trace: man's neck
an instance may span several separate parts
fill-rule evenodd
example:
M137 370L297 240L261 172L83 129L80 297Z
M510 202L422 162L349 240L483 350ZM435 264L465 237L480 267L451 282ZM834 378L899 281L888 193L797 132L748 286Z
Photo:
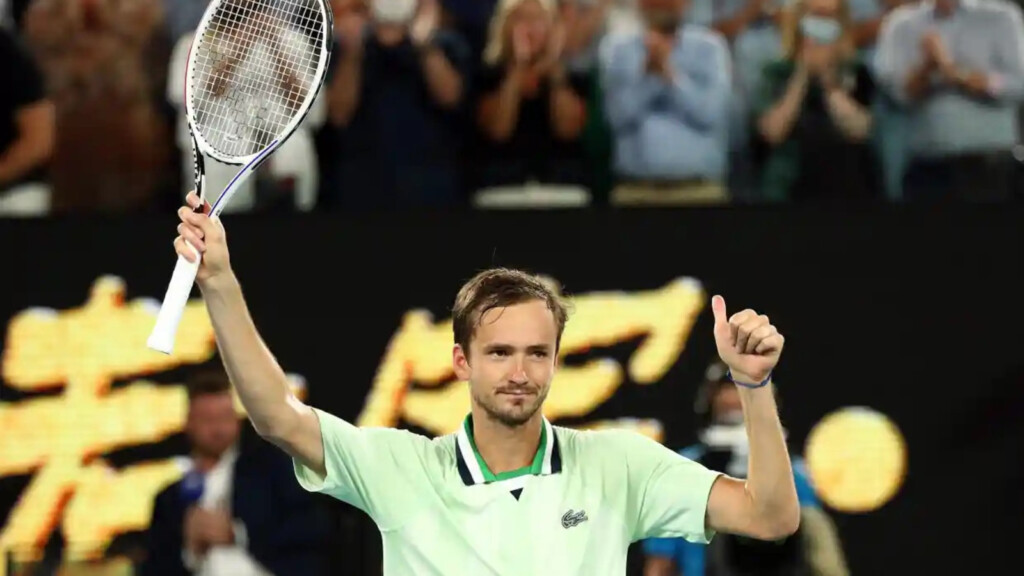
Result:
M492 474L496 475L526 467L531 465L539 448L542 425L542 416L540 411L524 424L513 428L491 419L485 412L474 410L473 419L473 439L477 450Z

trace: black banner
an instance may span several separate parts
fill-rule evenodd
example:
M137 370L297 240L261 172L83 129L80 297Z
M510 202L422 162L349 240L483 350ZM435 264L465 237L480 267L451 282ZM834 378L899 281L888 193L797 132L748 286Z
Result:
M468 408L468 394L450 370L450 308L457 288L476 271L491 266L521 267L557 278L575 303L565 338L565 366L556 378L545 413L557 424L582 427L628 426L679 449L695 440L694 394L712 355L710 296L722 293L732 312L749 307L768 314L788 339L777 377L783 420L795 453L805 457L819 494L836 522L853 574L985 574L1005 571L1024 511L1018 485L1024 477L1024 341L1022 211L979 207L929 211L889 207L873 211L791 209L380 215L340 218L324 216L233 216L225 218L233 261L258 327L284 368L305 384L308 402L363 425L404 426L430 435L450 431ZM216 357L211 331L197 290L170 358L145 349L145 339L173 267L174 219L62 220L0 222L0 241L7 251L0 315L4 322L0 416L0 544L24 561L38 556L54 527L59 526L71 557L98 557L118 534L145 528L151 495L181 472L171 457L182 452L183 374ZM361 521L341 553L380 566L372 527Z

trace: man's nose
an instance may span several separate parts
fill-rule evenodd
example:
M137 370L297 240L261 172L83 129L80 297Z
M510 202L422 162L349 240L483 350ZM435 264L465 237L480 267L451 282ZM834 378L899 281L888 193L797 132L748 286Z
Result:
M524 360L518 356L514 363L513 369L509 379L512 382L518 384L525 384L529 382L524 366Z

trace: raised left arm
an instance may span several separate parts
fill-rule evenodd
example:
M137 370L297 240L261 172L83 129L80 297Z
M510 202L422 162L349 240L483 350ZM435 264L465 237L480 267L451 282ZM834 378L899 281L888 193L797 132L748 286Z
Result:
M793 534L800 525L800 510L791 463L775 401L771 373L779 360L785 339L765 316L748 309L727 318L724 299L715 295L712 304L715 319L714 334L719 355L729 367L732 378L739 388L749 441L748 476L745 481L723 476L712 487L708 502L706 523L715 531L741 534L764 540L778 540Z

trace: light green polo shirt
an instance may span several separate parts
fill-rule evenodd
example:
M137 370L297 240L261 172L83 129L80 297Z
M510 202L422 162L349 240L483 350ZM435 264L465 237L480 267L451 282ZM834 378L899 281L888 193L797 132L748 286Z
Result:
M476 451L469 417L457 433L431 438L392 428L359 428L318 409L327 474L324 479L295 460L295 474L302 488L331 496L367 512L382 533L384 575L416 575L531 576L542 574L601 576L625 574L628 547L632 542L653 537L679 537L702 544L714 535L705 526L706 505L711 487L718 474L637 433L623 430L583 431L554 426L544 419L540 446L531 467L494 476Z

